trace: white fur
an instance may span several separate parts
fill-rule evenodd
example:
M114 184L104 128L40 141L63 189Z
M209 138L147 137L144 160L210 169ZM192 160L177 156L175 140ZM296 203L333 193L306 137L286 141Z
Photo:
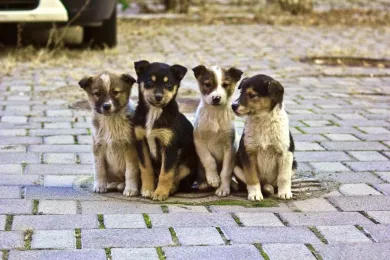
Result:
M263 194L262 196L260 185L249 185L247 186L248 194L248 200L255 201L259 201L263 199Z
M150 151L153 158L157 158L157 150L156 143L154 139L154 136L153 138L149 138L150 135L154 125L155 121L159 119L162 113L162 109L161 108L157 108L153 106L149 106L149 110L147 115L146 126L146 131L147 139Z
M202 97L207 103L211 105L213 101L213 97L220 96L221 98L220 104L230 103L230 100L228 100L226 90L222 87L223 81L222 83L223 77L223 73L221 68L217 66L213 66L209 68L213 71L215 76L216 76L217 85L216 89L207 95L205 96L202 95Z
M104 84L106 89L109 90L111 83L110 77L109 74L105 73L102 73L100 76L100 77L102 80Z

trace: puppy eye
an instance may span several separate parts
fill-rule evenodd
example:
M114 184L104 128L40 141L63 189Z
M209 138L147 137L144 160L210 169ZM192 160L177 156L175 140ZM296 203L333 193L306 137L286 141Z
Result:
M96 92L92 94L94 95L94 96L98 98L100 97L101 93L102 92Z
M226 88L230 85L227 83L223 83L222 86L224 88Z
M256 98L256 94L250 93L249 92L248 96L251 100L252 99Z
M166 83L165 86L168 90L172 90L173 89L173 85L170 83Z
M206 88L210 88L211 87L211 83L207 82L205 82L204 85Z

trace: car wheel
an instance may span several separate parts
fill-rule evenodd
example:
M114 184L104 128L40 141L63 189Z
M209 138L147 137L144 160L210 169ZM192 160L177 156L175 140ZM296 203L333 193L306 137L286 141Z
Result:
M105 46L110 47L114 47L117 43L117 32L116 7L115 7L110 18L106 20L104 20L101 26L94 27L92 26L84 26L83 41L84 44L91 45L92 47L96 47L101 48Z

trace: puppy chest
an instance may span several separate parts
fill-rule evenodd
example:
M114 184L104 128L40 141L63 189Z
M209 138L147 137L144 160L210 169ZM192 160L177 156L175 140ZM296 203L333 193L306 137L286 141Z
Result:
M233 139L234 138L232 129L228 131L221 131L217 133L209 132L203 132L201 133L201 137L206 145L206 147L214 158L219 161L223 160L223 155L227 153L229 149L232 149Z
M124 172L126 167L126 163L125 156L126 152L127 149L125 145L107 145L105 154L106 156L106 161L108 168L108 170L112 171L114 174Z
M156 128L158 129L153 129L149 132L147 132L146 137L149 148L151 155L155 160L158 159L162 149L170 145L174 137L174 134L172 130L167 128Z
M274 149L269 149L265 150L260 150L257 155L257 164L259 173L260 181L264 183L272 184L276 181L278 174L278 156L279 156L275 151Z

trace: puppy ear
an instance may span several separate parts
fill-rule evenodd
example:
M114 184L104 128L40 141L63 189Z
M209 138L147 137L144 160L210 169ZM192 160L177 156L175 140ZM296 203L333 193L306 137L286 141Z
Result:
M241 70L234 67L232 67L226 71L227 75L232 78L235 82L238 82L240 80L243 73L243 71L241 71Z
M192 69L194 73L195 78L197 79L205 73L207 69L204 65L199 65L197 66Z
M187 68L183 66L175 64L176 65L171 66L171 68L174 74L179 81L181 81L184 77L187 71Z
M276 96L283 95L284 91L284 89L280 82L276 81L277 80L273 80L269 82L268 83L268 92L272 95Z
M238 85L238 89L241 89L243 84L249 77L245 77L244 80L243 78L239 86Z
M88 87L92 84L93 80L93 78L89 76L86 76L84 77L78 82L79 86L85 90Z
M120 77L122 81L123 81L131 86L137 81L130 75L128 74L122 74Z
M137 76L138 75L142 74L147 68L150 64L149 62L145 60L141 60L141 61L134 62L134 65Z

